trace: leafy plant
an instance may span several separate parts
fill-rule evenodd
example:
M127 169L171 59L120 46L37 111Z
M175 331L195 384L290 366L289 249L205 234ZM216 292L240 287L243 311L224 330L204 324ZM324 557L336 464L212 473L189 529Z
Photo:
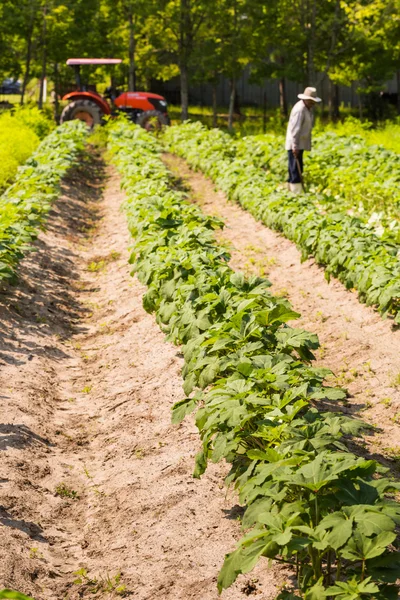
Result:
M6 589L0 591L0 599L19 600L33 600L32 598L25 595L19 592L14 591Z
M328 210L319 196L309 194L294 196L282 187L284 164L284 156L281 150L282 141L274 136L259 136L234 140L228 135L218 130L208 130L199 123L187 123L181 126L168 127L163 136L163 141L169 150L184 157L193 168L201 170L213 179L231 200L237 201L256 218L271 228L280 231L289 239L295 242L301 251L303 260L312 255L316 261L325 267L326 279L335 276L349 289L357 289L360 300L377 308L383 316L393 315L396 323L400 323L400 264L398 257L400 246L399 229L395 228L379 238L375 229L359 217L349 214L335 201Z
M120 171L127 196L125 208L134 242L131 259L133 271L148 288L143 300L144 308L154 315L170 341L181 344L185 362L183 372L185 397L174 405L172 419L176 424L194 410L203 448L196 457L194 476L201 477L209 463L225 459L232 466L226 482L236 488L240 501L246 508L242 523L245 533L235 550L227 556L218 578L219 592L234 582L239 573L248 573L263 556L292 566L301 598L312 600L328 597L388 599L399 590L396 581L400 572L400 554L396 548L396 528L400 521L400 506L394 499L400 485L386 477L387 470L377 462L359 457L349 450L349 441L354 446L365 425L340 413L340 402L346 398L346 391L324 384L330 370L311 366L319 343L316 335L287 325L299 316L287 300L270 295L268 281L257 277L248 278L229 269L229 253L215 241L214 231L224 225L219 219L207 216L180 191L175 190L167 170L160 159L158 142L142 129L116 121L109 126L109 156ZM300 597L289 592L279 598Z
M86 568L82 568L73 574L75 574L76 578L73 582L77 585L87 586L90 592L93 594L100 592L114 592L121 597L125 596L126 586L121 583L121 575L119 572L114 576L110 576L108 573L103 577L98 578L89 576Z
M69 487L63 482L62 482L56 486L55 491L56 495L57 495L63 498L69 498L75 500L79 499L79 496L77 491L73 490Z
M30 244L37 237L39 229L43 226L45 217L58 193L60 180L76 160L79 152L82 149L87 132L85 125L78 121L72 121L64 124L44 139L36 151L24 166L20 167L15 181L0 198L0 279L14 280L16 276L16 266L23 256L31 249Z

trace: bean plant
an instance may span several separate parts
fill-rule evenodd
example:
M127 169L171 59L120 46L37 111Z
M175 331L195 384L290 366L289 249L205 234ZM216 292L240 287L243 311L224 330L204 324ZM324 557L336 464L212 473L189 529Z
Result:
M196 411L196 422L202 441L202 449L196 457L194 476L201 477L209 461L217 462L224 459L231 465L226 484L234 486L245 509L242 525L245 532L236 549L226 557L218 578L219 592L231 585L239 574L250 572L262 557L290 565L297 584L280 592L280 600L335 598L342 600L364 599L393 600L399 595L400 556L395 529L400 522L400 507L395 497L400 485L389 477L387 468L357 452L359 436L368 426L343 414L340 406L347 393L340 388L324 385L330 369L313 367L312 362L319 343L316 335L289 325L290 321L299 317L286 299L273 297L266 279L245 276L230 269L228 250L215 241L214 231L224 226L221 220L206 215L174 187L174 181L160 159L160 147L151 135L132 125L118 122L109 126L109 157L120 171L127 196L125 209L134 243L131 258L133 271L148 288L143 300L144 309L155 314L160 326L172 342L182 344L185 362L183 372L185 397L173 407L173 422L178 423L189 413Z
M279 150L280 141L272 136L267 137L271 150L266 161L265 145L259 145L248 139L237 141L219 130L208 130L199 123L188 123L181 126L168 127L163 137L166 148L185 158L193 168L200 170L212 178L220 189L224 191L231 200L237 201L247 210L269 227L283 233L289 239L294 241L300 250L303 260L312 255L317 262L325 267L326 279L335 276L349 289L357 289L361 301L377 308L383 316L391 315L396 323L400 323L400 240L394 232L380 238L373 229L359 218L348 214L338 207L329 212L309 194L294 196L282 186L283 177L281 172L282 154Z
M58 196L60 180L77 160L79 153L83 148L87 130L86 126L80 121L73 121L61 125L43 140L35 152L18 171L14 184L9 187L0 198L0 280L14 280L16 276L16 267L23 256L29 251L32 241L36 238L54 199Z

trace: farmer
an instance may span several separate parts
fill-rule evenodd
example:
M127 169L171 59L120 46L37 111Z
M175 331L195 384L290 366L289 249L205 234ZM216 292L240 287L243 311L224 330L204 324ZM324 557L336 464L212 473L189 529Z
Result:
M304 150L311 151L311 132L313 124L312 110L315 104L321 100L316 93L316 89L312 87L307 87L303 94L298 95L299 100L294 106L291 112L287 129L286 142L286 150L288 151L289 171L289 189L294 193L301 193L303 190L302 183L303 161L303 154Z

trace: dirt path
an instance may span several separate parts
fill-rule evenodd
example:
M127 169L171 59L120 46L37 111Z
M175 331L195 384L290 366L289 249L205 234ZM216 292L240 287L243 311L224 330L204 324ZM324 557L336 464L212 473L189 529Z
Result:
M325 280L323 270L311 260L301 263L300 254L293 243L262 225L238 205L227 201L223 193L216 190L212 182L199 173L192 171L184 160L166 153L164 159L169 168L186 183L196 200L205 212L220 216L226 222L226 227L220 237L231 245L233 268L268 277L272 284L272 293L288 297L295 309L302 315L298 325L318 334L321 344L317 357L319 363L332 369L335 374L334 382L347 388L351 395L348 409L353 412L359 412L361 417L381 428L381 432L367 440L371 453L383 454L392 466L400 468L400 330L394 330L389 320L384 320L372 309L360 304L355 293L347 291L340 282L333 280L329 285Z
M170 426L170 406L182 396L180 370L183 362L176 347L166 343L153 317L144 312L141 302L143 287L129 275L128 255L129 237L123 215L118 211L123 197L115 174L104 180L104 167L98 155L70 175L63 187L63 195L51 211L47 232L39 237L35 251L21 265L19 286L2 291L0 298L0 448L2 458L0 476L0 587L11 587L32 595L37 600L76 600L80 598L117 598L125 594L139 600L217 600L216 577L225 553L232 550L240 534L234 496L225 497L223 466L214 467L199 481L191 479L194 457L199 447L198 433L189 419L179 427ZM251 595L264 600L275 597L276 586L285 580L285 572L277 567L267 570L265 561L250 577L240 577L236 585L222 595L223 600L237 600Z

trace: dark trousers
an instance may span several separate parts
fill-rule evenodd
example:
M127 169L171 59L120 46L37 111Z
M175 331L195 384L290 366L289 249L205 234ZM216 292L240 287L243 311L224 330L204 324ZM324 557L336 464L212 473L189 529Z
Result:
M298 150L298 162L300 166L300 174L299 172L297 162L292 150L288 150L288 166L289 174L288 183L301 183L301 174L303 171L303 150Z

